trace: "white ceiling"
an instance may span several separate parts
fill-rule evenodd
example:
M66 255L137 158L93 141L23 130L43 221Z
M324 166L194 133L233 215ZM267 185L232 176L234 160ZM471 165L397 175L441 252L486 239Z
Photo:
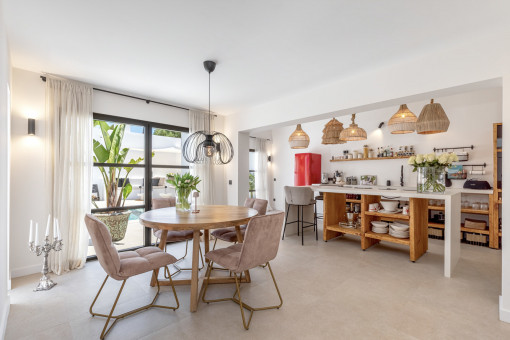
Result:
M428 52L496 30L508 28L509 0L430 0L426 1L388 0L329 1L321 0L250 1L232 0L170 1L98 0L80 1L58 0L4 0L3 5L14 67L40 72L54 73L103 87L197 108L207 108L207 74L202 65L203 60L210 59L219 62L212 76L212 109L218 113L228 114L293 93L419 54Z

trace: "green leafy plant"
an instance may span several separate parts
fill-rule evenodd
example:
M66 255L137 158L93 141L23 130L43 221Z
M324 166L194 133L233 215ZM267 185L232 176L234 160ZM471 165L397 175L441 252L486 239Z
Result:
M177 131L162 129L155 129L153 133L153 135L168 137L179 138L181 138L181 132Z
M122 148L122 144L125 128L125 124L111 125L104 121L98 120L94 120L94 126L99 126L103 137L103 143L95 139L93 141L94 162L99 163L124 164L137 164L143 161L144 158L132 159L128 162L125 161L129 148ZM126 199L132 191L132 186L127 180L129 174L133 169L133 167L101 167L99 169L102 176L106 191L106 202L107 208L124 206ZM93 201L92 204L97 208L97 204ZM119 187L119 182L122 185ZM125 173L121 174L123 170Z
M190 203L188 199L192 191L200 192L197 187L197 186L201 181L198 176L194 176L187 172L182 175L175 173L171 173L167 174L167 182L176 189L177 201L176 205L178 209L185 210L190 210Z
M250 172L249 175L249 192L250 198L254 198L255 184L255 174L252 172Z

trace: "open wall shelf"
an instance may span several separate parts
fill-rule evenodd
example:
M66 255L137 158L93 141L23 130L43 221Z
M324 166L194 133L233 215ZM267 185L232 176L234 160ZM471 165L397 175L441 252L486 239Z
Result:
M381 160L400 159L407 159L411 156L396 156L394 157L385 157L369 158L343 159L333 159L329 161L332 162L336 162L355 161L362 161L377 160Z

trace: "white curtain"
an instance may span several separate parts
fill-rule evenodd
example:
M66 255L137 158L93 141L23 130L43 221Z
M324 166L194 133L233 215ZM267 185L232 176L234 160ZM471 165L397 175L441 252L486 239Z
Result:
M214 204L214 197L213 192L214 188L213 171L214 166L209 163L202 164L190 164L190 171L192 175L197 176L202 180L198 185L200 192L198 200L198 204L203 205L209 205ZM189 120L190 134L191 134L197 131L207 131L209 128L209 114L205 112L189 110ZM211 115L211 130L214 131L214 115Z
M255 138L255 194L256 198L264 199L268 201L268 210L271 210L271 204L269 183L268 158L268 150L269 144L265 139L259 138Z
M63 244L62 251L50 253L50 269L59 275L66 271L82 267L86 259L88 243L88 238L84 221L84 215L90 211L92 163L92 129L93 125L92 106L92 87L84 84L62 79L46 76L46 131L48 138L47 161L47 169L52 180L48 184L52 193L51 210L52 217L58 218Z

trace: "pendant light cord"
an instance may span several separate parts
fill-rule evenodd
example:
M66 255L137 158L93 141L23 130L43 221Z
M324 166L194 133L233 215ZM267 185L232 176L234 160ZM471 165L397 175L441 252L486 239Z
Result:
M209 127L208 131L210 135L211 133L211 114L210 105L211 99L210 101L211 95L211 91L210 80L210 76L211 72L209 70L208 74L209 72Z

